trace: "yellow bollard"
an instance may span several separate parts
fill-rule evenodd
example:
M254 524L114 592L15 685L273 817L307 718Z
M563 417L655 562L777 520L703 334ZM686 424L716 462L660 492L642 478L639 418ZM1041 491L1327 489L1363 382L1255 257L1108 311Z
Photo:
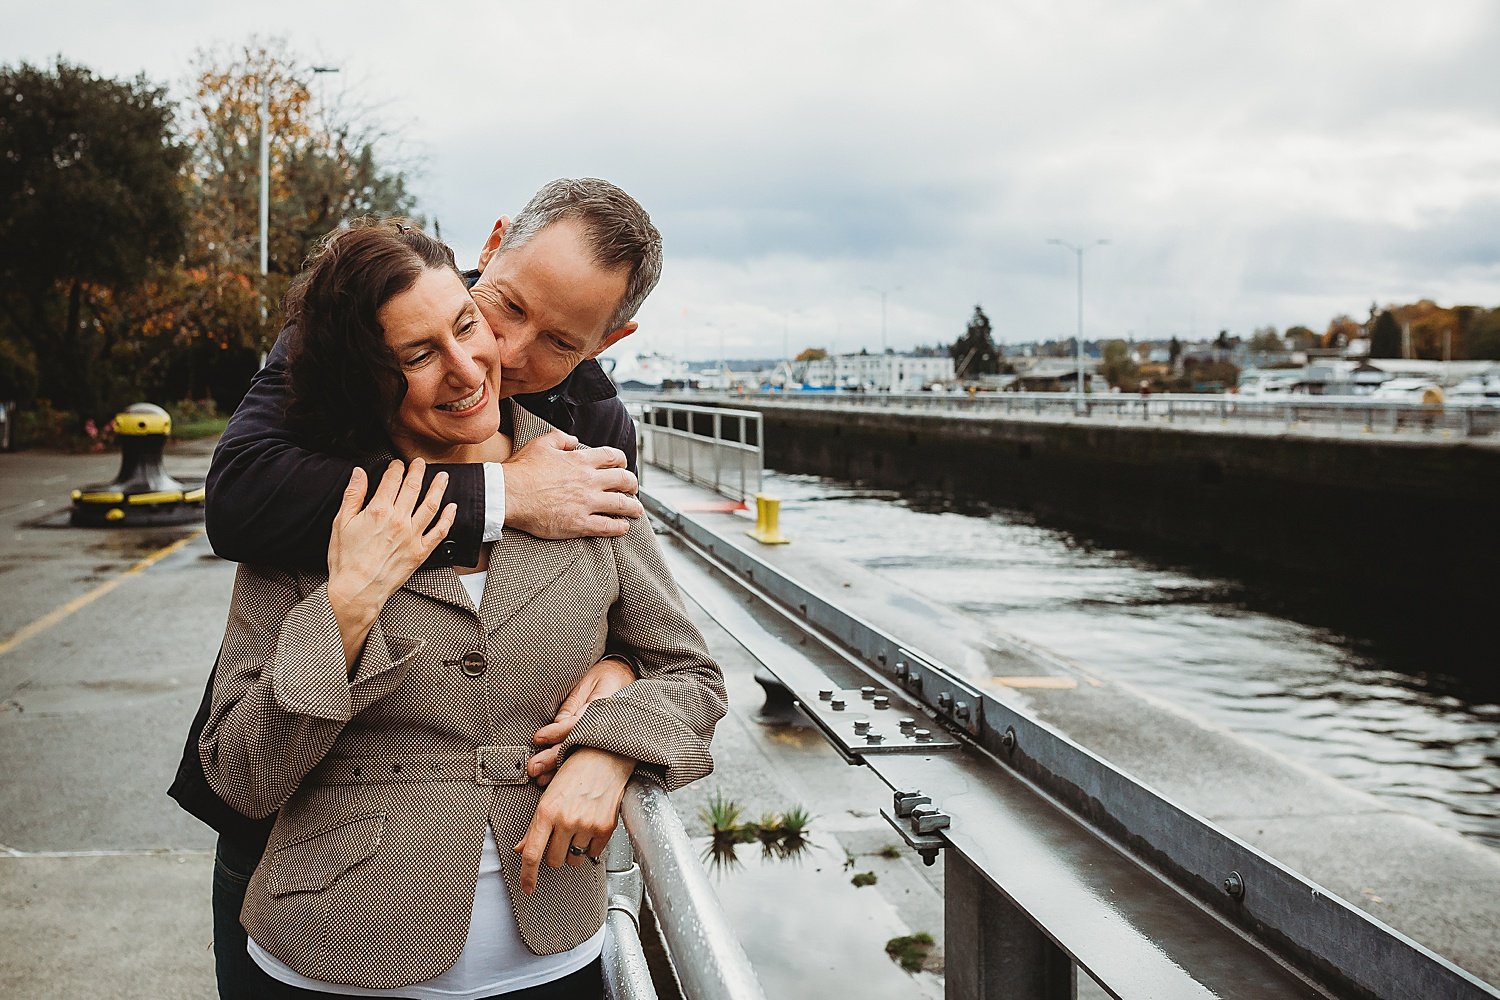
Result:
M779 516L780 500L764 494L756 494L757 523L755 528L745 533L760 543L769 545L788 544L790 540L781 533L779 527Z

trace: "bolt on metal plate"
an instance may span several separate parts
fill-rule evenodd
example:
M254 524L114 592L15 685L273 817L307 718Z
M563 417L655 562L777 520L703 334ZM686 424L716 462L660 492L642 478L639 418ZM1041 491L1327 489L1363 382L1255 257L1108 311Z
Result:
M890 693L879 689L867 688L846 690L820 692L820 700L801 703L804 709L840 744L845 754L927 753L957 749L959 745L942 729L931 726L920 728L908 717L899 716L889 708ZM882 698L886 707L880 705Z

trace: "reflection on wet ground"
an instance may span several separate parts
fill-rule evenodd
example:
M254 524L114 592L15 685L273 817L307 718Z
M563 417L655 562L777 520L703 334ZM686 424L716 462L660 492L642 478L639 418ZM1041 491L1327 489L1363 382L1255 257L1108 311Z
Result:
M893 906L873 889L854 885L845 863L847 856L831 835L804 836L794 850L766 849L761 844L718 846L713 838L702 838L697 842L715 880L715 890L750 957L768 997L857 996L862 1000L941 998L943 983L930 971L908 973L886 951L887 942L912 933ZM927 968L934 971L935 960L929 959Z
M1063 654L1089 671L1129 680L1197 713L1444 826L1500 848L1500 712L1490 668L1468 678L1445 672L1437 659L1277 615L1278 598L1242 583L1181 570L1029 523L1024 517L973 504L908 502L890 492L857 490L819 477L770 474L765 490L782 498L782 529L839 546L844 557L932 599L990 622L1000 629Z

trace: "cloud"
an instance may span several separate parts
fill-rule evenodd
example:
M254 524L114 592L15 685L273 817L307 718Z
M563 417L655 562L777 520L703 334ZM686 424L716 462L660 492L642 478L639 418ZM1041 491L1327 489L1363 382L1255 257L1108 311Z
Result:
M555 175L609 176L640 197L666 234L668 270L629 346L656 344L698 358L770 345L880 346L880 298L865 287L902 288L887 299L886 338L895 347L957 338L975 302L983 302L1003 340L1071 336L1076 322L1074 258L1045 240L1113 240L1085 259L1085 325L1087 336L1157 336L1324 323L1334 314L1415 296L1500 305L1500 110L1492 59L1500 47L1500 10L1489 0L1272 0L1249 6L1190 0L1012 0L771 2L733 7L667 0L647 10L597 2L556 5L534 0L432 13L404 3L373 2L351 19L338 7L268 0L252 9L168 3L153 23L111 3L16 11L0 59L62 52L105 71L179 78L193 47L258 31L284 34L303 52L344 68L336 83L384 106L428 160L415 188L463 258L474 257L490 224Z

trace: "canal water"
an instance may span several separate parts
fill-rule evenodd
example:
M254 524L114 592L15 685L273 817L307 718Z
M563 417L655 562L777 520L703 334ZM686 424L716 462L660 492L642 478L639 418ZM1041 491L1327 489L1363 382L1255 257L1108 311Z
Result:
M814 477L767 472L765 491L782 499L782 528L789 534L839 546L843 557L956 610L984 619L996 628L1067 656L1091 672L1136 683L1206 718L1428 819L1500 850L1500 697L1495 668L1500 665L1500 639L1488 664L1468 664L1472 672L1457 675L1416 651L1288 617L1279 595L1243 582L1177 567L1038 525L1022 514L940 497L909 498Z

